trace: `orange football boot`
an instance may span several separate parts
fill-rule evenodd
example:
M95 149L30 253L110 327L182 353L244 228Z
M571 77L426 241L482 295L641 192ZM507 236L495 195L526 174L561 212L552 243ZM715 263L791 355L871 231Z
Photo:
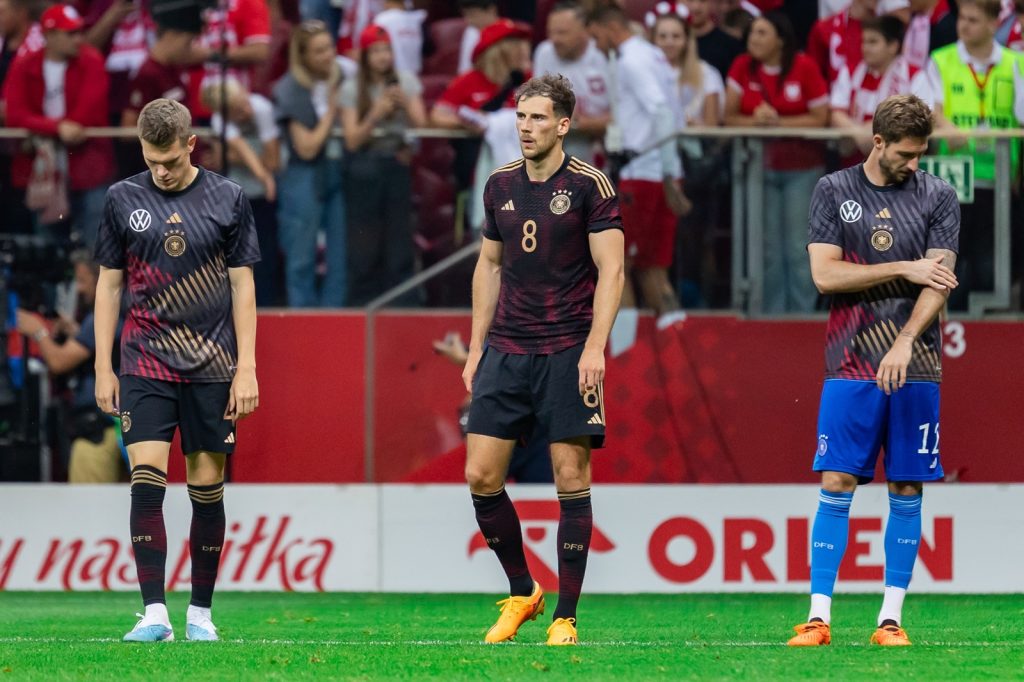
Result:
M519 628L528 620L536 620L537 616L544 613L545 603L542 589L535 580L532 594L528 597L518 596L512 596L496 603L501 607L501 613L497 621L488 631L485 637L485 643L496 643L514 640Z
M905 631L900 627L896 625L885 625L877 628L870 638L870 643L882 646L909 646L911 643Z
M830 625L821 621L812 621L793 627L797 634L788 641L788 646L812 646L829 645L831 641Z
M557 618L549 627L547 631L548 636L547 645L556 646L574 645L578 644L578 637L575 625L576 618Z

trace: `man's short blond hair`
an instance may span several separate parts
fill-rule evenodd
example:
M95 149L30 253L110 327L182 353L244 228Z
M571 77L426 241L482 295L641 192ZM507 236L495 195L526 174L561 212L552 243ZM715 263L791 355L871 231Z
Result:
M192 121L190 112L182 103L170 99L162 98L151 101L145 105L140 113L137 126L139 138L157 148L164 149L171 147L175 140L181 141L183 146L187 144L192 132Z

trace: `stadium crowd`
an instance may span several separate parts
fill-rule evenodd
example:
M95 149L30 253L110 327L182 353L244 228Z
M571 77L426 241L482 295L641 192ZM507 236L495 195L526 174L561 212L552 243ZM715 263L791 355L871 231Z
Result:
M557 71L571 77L578 99L569 152L615 176L622 192L637 292L626 294L665 315L681 308L726 306L729 295L730 189L728 144L691 138L669 149L672 160L636 156L661 134L691 126L835 127L850 133L839 145L785 138L765 145L765 312L809 312L818 305L804 250L807 209L812 187L824 171L858 163L870 147L870 117L876 103L890 94L913 91L934 106L937 130L1018 127L1024 115L1024 0L810 0L536 1L460 0L456 3L398 0L227 0L190 12L160 0L82 0L70 6L40 0L0 0L0 119L4 126L29 128L30 138L4 141L0 154L0 204L6 232L31 232L92 247L106 190L114 180L142 169L132 141L85 137L88 126L134 125L142 105L158 96L179 100L219 135L200 146L202 165L227 171L253 200L264 258L256 271L259 305L361 306L470 238L482 223L481 185L490 170L519 156L512 94L528 75ZM975 156L976 202L963 207L972 238L962 260L964 292L992 287L994 151L990 143L953 137L939 149ZM470 139L414 138L407 131L427 127L469 130ZM465 303L466 292L422 291L436 303ZM1019 169L1019 144L1013 144L1013 168Z

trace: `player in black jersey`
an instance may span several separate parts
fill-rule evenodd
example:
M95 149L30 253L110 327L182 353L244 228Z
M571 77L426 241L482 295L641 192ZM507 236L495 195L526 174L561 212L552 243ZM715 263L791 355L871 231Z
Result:
M255 363L256 315L252 266L260 257L251 206L237 184L190 163L195 141L188 109L174 100L158 99L144 106L137 121L142 152L149 170L110 187L96 247L96 260L101 266L95 307L97 404L105 412L119 416L131 463L131 537L146 612L124 641L169 641L174 638L165 603L166 535L162 511L170 446L176 429L180 429L193 512L190 537L192 565L192 595L186 618L187 639L217 640L210 609L225 533L223 486L226 456L235 450L235 423L259 405ZM110 359L123 291L127 291L127 313L121 337L120 380L113 372Z
M503 485L514 444L539 423L548 437L561 511L558 533L559 598L548 633L548 645L577 644L576 608L582 586L592 529L590 450L602 445L605 427L603 403L604 350L623 289L624 241L615 190L602 172L563 152L562 142L569 129L575 101L568 79L556 74L530 80L517 92L517 127L524 158L493 171L483 195L486 218L480 255L473 280L473 324L469 355L463 377L472 398L467 430L467 476L480 529L510 579L510 598L502 602L501 616L484 638L490 643L512 640L521 625L544 611L544 594L527 569L519 519Z

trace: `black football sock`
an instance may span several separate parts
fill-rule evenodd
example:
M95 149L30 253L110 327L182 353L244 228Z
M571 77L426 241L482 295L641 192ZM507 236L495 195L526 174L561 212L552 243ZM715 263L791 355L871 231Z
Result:
M486 494L471 494L479 527L488 545L496 554L509 580L511 596L530 596L533 590L533 580L526 563L520 520L515 508L503 486L498 492Z
M167 549L166 533L162 509L167 483L166 473L147 465L137 465L131 471L131 497L130 526L132 545L142 597L145 605L165 603L165 568Z
M226 525L223 498L224 483L202 486L187 485L193 511L190 533L190 549L192 565L192 594L190 604L202 608L210 608L218 572Z
M567 618L575 618L585 573L592 533L593 519L590 488L578 491L558 494L561 512L557 535L559 571L559 599L552 619Z

